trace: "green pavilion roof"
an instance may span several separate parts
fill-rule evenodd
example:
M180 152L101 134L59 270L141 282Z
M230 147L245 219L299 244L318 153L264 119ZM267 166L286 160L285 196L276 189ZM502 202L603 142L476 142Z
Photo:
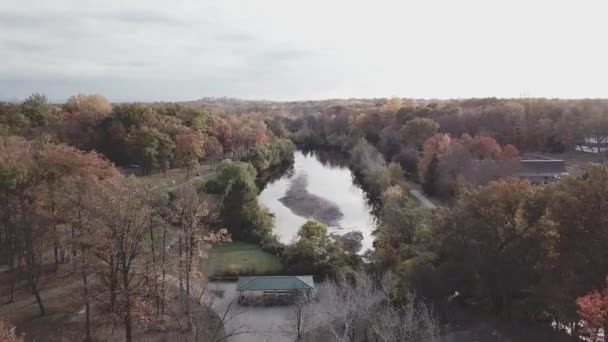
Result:
M314 289L314 285L313 276L308 275L306 276L265 276L239 277L237 285L237 291L249 291L280 290L299 290Z

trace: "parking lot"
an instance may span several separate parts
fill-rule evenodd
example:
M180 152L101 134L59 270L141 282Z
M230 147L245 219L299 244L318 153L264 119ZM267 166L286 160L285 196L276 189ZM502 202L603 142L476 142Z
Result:
M241 306L237 304L236 282L213 282L210 286L213 291L223 291L223 297L215 300L212 307L217 314L222 317L229 307L230 309L227 321L225 325L225 330L227 334L237 334L226 339L229 342L281 342L295 340L293 333L290 333L289 324L295 315L294 310L294 306ZM317 285L319 292L320 302L312 305L318 307L322 306L322 287Z

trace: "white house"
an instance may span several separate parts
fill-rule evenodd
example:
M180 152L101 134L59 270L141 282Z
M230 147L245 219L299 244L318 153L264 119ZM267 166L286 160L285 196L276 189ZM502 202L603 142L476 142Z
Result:
M583 152L592 153L601 153L608 152L608 135L600 135L596 136L590 137L585 137L584 142L578 144L575 148L575 150Z

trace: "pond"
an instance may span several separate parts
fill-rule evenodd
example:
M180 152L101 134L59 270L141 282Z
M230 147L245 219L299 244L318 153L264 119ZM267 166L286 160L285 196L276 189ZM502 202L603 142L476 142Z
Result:
M259 201L275 214L275 232L282 243L289 243L293 242L300 227L310 218L314 219L327 225L332 236L345 242L351 250L363 253L372 248L373 239L372 234L376 227L376 220L365 192L355 181L353 173L348 167L344 155L335 152L321 151L304 152L296 151L294 155L294 163L292 168L284 172L280 177L269 182L259 195Z

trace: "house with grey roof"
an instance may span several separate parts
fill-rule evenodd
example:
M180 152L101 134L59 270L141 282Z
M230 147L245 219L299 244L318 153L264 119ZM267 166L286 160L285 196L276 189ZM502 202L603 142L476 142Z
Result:
M305 275L301 276L261 276L239 277L236 289L239 296L238 302L242 305L278 305L283 304L287 305L299 300L304 300L309 302L317 299L317 292L312 275Z
M568 174L563 160L541 159L532 159L528 160L520 160L519 176L528 180L533 184L546 184L559 179Z

